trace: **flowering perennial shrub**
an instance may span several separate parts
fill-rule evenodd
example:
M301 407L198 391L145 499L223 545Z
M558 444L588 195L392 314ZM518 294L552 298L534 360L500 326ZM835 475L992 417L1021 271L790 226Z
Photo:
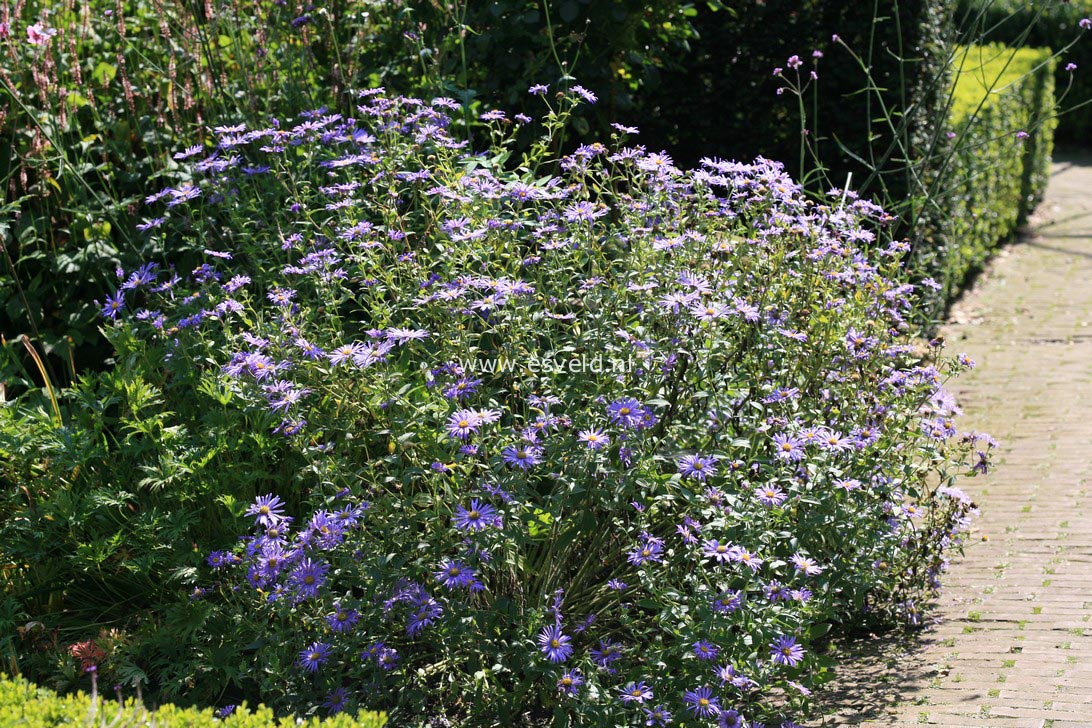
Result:
M248 503L221 493L220 502L249 525L211 554L193 603L234 619L234 636L197 629L195 640L219 649L245 648L256 666L231 676L238 689L290 710L384 709L401 725L439 716L470 724L498 719L603 725L665 725L673 720L734 726L792 725L806 714L808 693L828 675L820 638L833 626L894 619L916 622L974 505L951 484L956 475L985 467L990 438L956 431L957 406L940 385L971 360L924 360L905 335L914 290L897 279L904 244L883 242L884 211L842 189L826 207L809 202L777 162L704 160L699 170L680 170L667 155L625 145L634 128L555 159L551 137L576 104L595 102L593 93L578 86L545 100L541 142L519 161L505 153L512 129L536 123L490 111L495 143L476 153L447 131L456 104L362 92L355 117L309 111L295 123L217 128L217 147L180 153L193 181L151 194L147 234L182 237L205 258L192 272L149 264L121 276L121 288L100 305L120 368L147 361L177 408L233 410L303 464L294 478Z

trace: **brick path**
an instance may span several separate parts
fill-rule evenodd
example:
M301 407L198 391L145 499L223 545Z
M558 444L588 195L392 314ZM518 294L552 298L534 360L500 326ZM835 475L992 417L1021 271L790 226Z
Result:
M827 725L882 726L930 725L951 728L1092 728L1092 339L1092 158L1057 160L1047 196L1032 222L1034 235L1000 253L976 287L957 304L944 331L950 353L967 352L979 365L950 386L966 409L962 428L990 432L1002 443L989 476L963 482L982 510L964 557L952 564L936 612L939 624L908 645L881 641L849 648L855 665L829 704Z

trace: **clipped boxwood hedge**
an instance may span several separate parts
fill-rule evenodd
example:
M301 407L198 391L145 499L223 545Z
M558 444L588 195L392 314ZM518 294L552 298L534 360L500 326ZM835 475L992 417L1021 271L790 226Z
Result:
M1070 87L1061 104L1063 111L1057 131L1058 142L1088 146L1092 137L1092 84L1092 43L1086 38L1075 43L1082 33L1081 20L1092 16L1092 0L1049 0L1033 3L1011 0L962 0L957 5L956 20L966 27L976 27L986 31L986 40L1014 46L1048 47L1057 52L1072 44L1057 63L1054 77L1059 96L1066 87ZM1068 68L1073 63L1076 69Z
M939 285L937 307L953 299L972 272L981 267L997 244L1011 237L1043 195L1048 180L1054 130L1054 63L1049 49L1013 49L998 45L962 47L954 59L955 79L950 115L951 152L939 174L943 175L935 202L945 213L916 253L918 271L935 279Z
M169 704L150 710L131 699L122 704L112 701L102 701L92 713L91 697L83 692L62 696L21 679L12 679L0 674L0 725L33 728L68 725L94 726L101 725L117 728L133 728L139 726L168 726L172 728L203 728L207 726L221 726L225 728L256 728L298 726L330 728L381 728L387 721L385 713L362 712L354 717L343 714L322 718L299 719L295 717L277 717L263 705L252 711L243 705L224 717L217 717L212 709L182 708Z

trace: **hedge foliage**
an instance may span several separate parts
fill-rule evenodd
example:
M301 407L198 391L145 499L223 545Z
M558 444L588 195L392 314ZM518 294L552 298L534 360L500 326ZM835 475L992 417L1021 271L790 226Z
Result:
M1013 49L998 45L962 47L953 64L958 71L953 90L950 118L952 145L935 198L938 209L945 211L939 226L926 232L926 244L917 250L917 270L933 277L941 287L938 306L956 296L968 275L980 267L998 244L1010 238L1042 197L1048 180L1054 132L1054 62L1049 49Z
M244 705L221 717L211 709L182 708L168 704L149 710L131 698L122 703L100 700L93 709L92 697L82 692L62 696L23 680L0 675L0 725L23 728L46 728L54 726L76 726L120 728L136 728L146 726L160 726L172 728L204 728L212 726L223 728L299 728L380 728L386 724L386 717L383 713L363 712L354 717L342 714L324 718L313 717L301 720L294 717L277 717L263 705L252 711Z
M1048 47L1057 52L1070 47L1058 61L1054 78L1058 96L1065 94L1057 132L1058 142L1087 146L1092 139L1092 43L1087 38L1077 39L1082 35L1081 20L1092 16L1092 0L1047 0L1043 2L1030 3L1013 0L959 0L955 17L964 25L977 27L985 32L985 40L1017 47ZM1075 63L1076 69L1066 68Z

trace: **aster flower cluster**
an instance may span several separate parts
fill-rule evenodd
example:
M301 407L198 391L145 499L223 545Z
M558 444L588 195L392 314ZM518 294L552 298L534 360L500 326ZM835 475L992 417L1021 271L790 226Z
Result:
M164 221L148 235L203 233L204 261L187 274L167 264L135 271L102 309L107 331L119 348L143 346L205 406L238 410L256 437L274 438L299 474L236 510L251 530L207 559L216 580L202 598L219 609L262 615L273 627L254 657L268 665L290 665L290 707L381 707L407 723L436 712L470 723L543 710L581 722L791 726L806 713L815 641L836 621L918 618L974 508L953 481L989 457L989 437L957 431L957 406L941 385L971 360L920 359L905 337L915 289L899 279L903 244L883 242L884 211L845 190L831 206L808 201L777 162L707 159L694 171L627 141L637 130L622 126L612 140L553 159L551 140L575 105L595 98L576 87L553 97L543 92L542 142L516 164L496 152L473 153L449 131L458 104L362 92L354 116L317 110L265 128L217 127L214 146L188 155L194 182L149 196Z

